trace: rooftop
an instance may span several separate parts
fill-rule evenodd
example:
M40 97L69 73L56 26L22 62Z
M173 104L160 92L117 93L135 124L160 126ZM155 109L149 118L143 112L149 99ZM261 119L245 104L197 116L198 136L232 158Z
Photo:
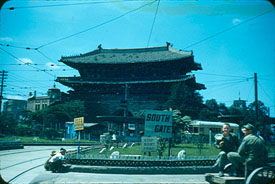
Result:
M235 123L223 122L217 122L205 121L193 120L190 124L194 126L194 125L197 126L218 126L222 127L223 124L226 123L230 124L231 127L239 127L239 125Z
M100 44L97 49L93 51L75 56L66 56L65 58L63 55L59 61L65 63L83 63L106 64L110 64L133 63L156 62L172 60L178 60L189 57L193 57L192 51L184 51L173 48L168 42L167 46L157 47L143 48L121 49L103 49Z

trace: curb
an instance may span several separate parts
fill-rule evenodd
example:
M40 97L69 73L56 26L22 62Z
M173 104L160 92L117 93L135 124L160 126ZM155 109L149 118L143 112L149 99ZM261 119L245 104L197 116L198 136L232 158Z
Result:
M97 173L118 174L201 174L210 173L208 172L214 173L218 172L218 168L217 167L213 168L212 166L192 166L172 167L164 167L166 166L160 167L157 166L153 167L127 167L107 166L95 166L77 165L73 165L69 168L69 172L73 172L92 173Z

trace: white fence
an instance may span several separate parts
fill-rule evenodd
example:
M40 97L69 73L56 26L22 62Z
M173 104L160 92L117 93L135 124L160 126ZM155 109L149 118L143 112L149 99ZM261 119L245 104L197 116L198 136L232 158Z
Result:
M190 160L216 160L217 156L186 156L185 159L178 158L177 156L169 156L171 157L166 156L158 157L160 156L155 156L137 155L120 155L115 157L111 157L106 155L99 154L94 155L90 154L85 154L87 155L81 155L80 154L79 159L96 159L103 160L101 159L110 160L132 160L151 161L171 161ZM77 155L68 155L67 158L70 159L77 159Z

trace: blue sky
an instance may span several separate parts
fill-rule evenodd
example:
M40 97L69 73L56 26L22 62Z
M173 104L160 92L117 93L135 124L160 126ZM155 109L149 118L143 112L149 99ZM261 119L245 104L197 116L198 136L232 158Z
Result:
M27 99L29 92L37 91L37 96L46 95L47 89L53 86L55 78L59 76L68 76L79 75L77 71L58 62L61 56L76 55L94 50L100 44L105 48L135 48L165 46L167 41L173 44L174 48L185 50L193 50L196 62L201 63L203 70L195 72L197 82L205 84L207 89L200 92L204 100L214 98L220 103L224 103L228 106L232 105L233 101L239 98L246 100L248 104L254 101L254 73L258 74L258 88L259 98L270 110L271 116L275 117L275 9L270 3L264 0L165 0L157 1L144 0L130 1L88 1L58 1L32 0L28 1L9 1L1 8L0 25L0 70L8 70L8 76L5 81L4 98ZM57 87L66 92L68 88L56 82ZM15 10L9 10L12 6Z

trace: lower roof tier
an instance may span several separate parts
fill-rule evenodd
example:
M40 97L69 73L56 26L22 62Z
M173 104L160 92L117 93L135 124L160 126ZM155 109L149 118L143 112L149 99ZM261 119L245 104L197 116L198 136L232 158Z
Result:
M58 77L55 81L59 82L64 85L72 88L76 90L77 91L84 91L88 93L101 94L115 93L119 93L124 91L124 87L125 85L129 85L131 87L131 91L133 91L133 93L146 93L150 91L150 93L164 93L170 91L170 85L178 83L183 82L187 84L189 86L197 90L206 89L204 85L202 84L196 83L194 75L184 75L186 76L182 76L179 78L174 78L158 80L142 80L120 81L86 81L84 80L80 77Z

